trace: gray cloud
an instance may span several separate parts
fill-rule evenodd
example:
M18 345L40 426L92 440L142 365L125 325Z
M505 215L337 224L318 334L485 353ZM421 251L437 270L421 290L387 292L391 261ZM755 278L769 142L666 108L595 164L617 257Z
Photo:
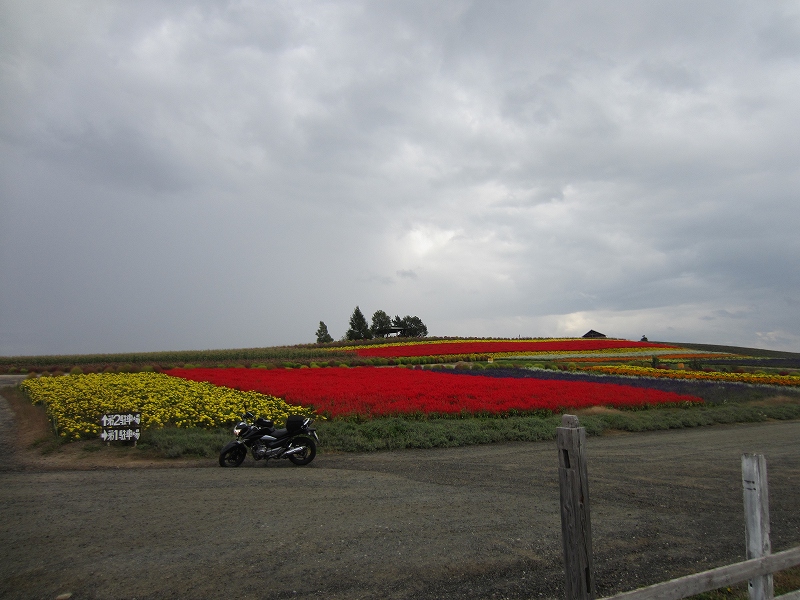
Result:
M335 336L343 335L351 309L420 315L434 335L572 335L593 328L621 337L717 342L800 350L797 212L800 72L800 14L793 3L602 3L318 3L114 2L74 4L42 0L1 5L0 49L0 354L112 351L251 346L310 341L321 318Z

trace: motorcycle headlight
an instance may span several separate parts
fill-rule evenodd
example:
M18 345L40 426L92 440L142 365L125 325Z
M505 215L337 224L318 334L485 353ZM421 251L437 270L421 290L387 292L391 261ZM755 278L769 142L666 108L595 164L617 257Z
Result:
M238 438L247 428L247 424L243 422L239 422L234 428L233 430L234 436L235 434Z

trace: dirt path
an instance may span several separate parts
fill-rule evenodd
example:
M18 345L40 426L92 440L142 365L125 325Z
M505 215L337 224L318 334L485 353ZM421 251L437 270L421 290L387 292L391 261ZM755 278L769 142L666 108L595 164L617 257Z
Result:
M49 599L71 591L73 599L254 598L382 598L390 599L563 597L556 454L553 443L515 443L469 448L349 455L320 455L310 467L246 462L241 469L219 469L212 460L187 468L108 468L93 470L5 470L0 475L0 598ZM589 438L589 469L598 592L604 595L742 559L745 554L739 456L744 452L765 452L768 460L773 550L800 545L800 422L783 422ZM3 411L0 407L0 436L9 435Z

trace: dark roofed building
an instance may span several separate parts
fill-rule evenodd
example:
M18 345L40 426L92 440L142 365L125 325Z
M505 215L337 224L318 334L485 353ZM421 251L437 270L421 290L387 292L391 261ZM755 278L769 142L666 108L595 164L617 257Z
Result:
M594 330L591 330L582 336L584 338L604 338L608 337L606 335L601 333Z

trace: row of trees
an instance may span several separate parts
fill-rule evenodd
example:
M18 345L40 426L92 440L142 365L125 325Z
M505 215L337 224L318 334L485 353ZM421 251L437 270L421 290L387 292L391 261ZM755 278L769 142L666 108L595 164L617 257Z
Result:
M364 315L357 305L350 319L349 328L342 339L347 340L360 340L386 337L391 333L397 333L405 337L426 337L428 333L427 328L419 317L407 315L401 318L397 316L391 318L384 310L377 310L372 316L372 324L369 325ZM324 322L320 321L316 336L317 343L326 343L334 341Z

